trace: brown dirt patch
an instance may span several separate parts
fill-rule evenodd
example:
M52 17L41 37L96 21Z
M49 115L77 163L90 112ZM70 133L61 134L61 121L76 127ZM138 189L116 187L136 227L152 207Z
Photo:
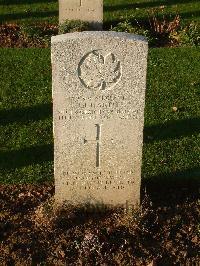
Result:
M0 185L0 265L118 265L199 265L200 261L199 253L200 219L199 200L193 200L171 206L154 207L149 199L144 200L140 210L137 211L132 215L123 214L122 210L109 210L104 213L87 213L80 209L76 209L70 208L54 212L51 207L51 202L54 191L53 183L43 185L15 185L11 186L5 185Z

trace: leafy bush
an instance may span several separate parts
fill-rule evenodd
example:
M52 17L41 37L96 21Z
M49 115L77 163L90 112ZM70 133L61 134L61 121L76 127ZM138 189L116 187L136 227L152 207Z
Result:
M160 6L162 7L155 9L151 9L148 14L149 20L149 28L151 36L156 39L157 45L158 46L162 46L168 44L168 45L172 45L176 44L176 40L174 44L174 37L177 33L177 32L180 28L180 26L181 20L179 15L177 13L173 18L171 14L167 16L164 13L164 7ZM162 11L162 15L159 14L160 10Z
M180 44L183 45L196 46L200 46L200 24L193 22L192 22L182 30L179 34Z
M118 32L122 32L135 33L136 30L137 32L137 29L133 27L133 26L129 20L128 19L124 21L118 23L115 27L111 28L111 30Z
M21 25L21 31L29 37L48 37L54 35L56 35L58 32L58 27L56 25L52 25L45 23L44 24L26 25Z
M44 23L46 24L27 25L22 25L20 29L22 36L29 39L29 43L38 43L42 44L46 47L48 47L50 43L51 36L53 35L57 35L58 31L58 27L56 25L52 25L48 24Z
M161 18L158 12L158 9L152 9L149 13L149 23L151 31L155 34L161 34L159 35L165 34L169 34L176 31L180 28L180 17L177 13L176 15L172 20L171 15L168 18L167 16L163 14ZM162 10L163 12L163 9Z
M21 48L26 47L49 47L50 45L51 35L58 35L58 26L46 23L35 24L24 24L20 25L14 24L4 24L0 25L0 47L17 47ZM59 26L59 32L62 33L81 31L89 30L89 23L81 21L75 21L67 21Z
M18 42L18 41L20 37L20 27L18 25L14 24L2 24L4 25L0 25L0 47L13 47L13 44Z
M126 20L122 22L119 22L115 27L111 28L112 31L121 32L134 33L132 34L142 35L146 37L150 45L154 45L156 41L153 37L148 29L145 29L139 26L140 27L133 26L131 22L132 21Z
M160 9L152 9L149 13L149 21L140 25L138 21L133 20L131 16L125 20L119 23L114 27L110 29L118 32L125 32L132 33L145 36L148 41L150 46L158 46L156 47L165 46L171 46L169 47L178 46L200 46L200 24L197 22L193 22L188 25L183 25L180 17L177 13L173 18L172 15L167 16L163 13L162 17L159 13ZM161 10L163 11L163 7Z
M58 27L55 25L48 24L44 23L45 24L26 25L8 24L4 24L0 25L0 47L48 47L50 43L51 36L53 35L57 35L58 31Z
M86 31L90 29L90 27L89 23L84 21L78 20L66 20L65 22L59 25L59 33L62 34L67 33L74 32L78 31L76 32Z
M173 19L171 15L168 16L164 15L164 10L163 12L164 7L160 6L162 7L158 9L151 9L148 13L148 21L144 22L140 25L140 23L135 19L131 16L123 22L120 22L111 30L132 33L140 35L144 35L148 40L150 46L163 46L173 43L172 39L173 39L174 35L180 27L180 17L177 13ZM160 10L162 11L162 15L160 15Z

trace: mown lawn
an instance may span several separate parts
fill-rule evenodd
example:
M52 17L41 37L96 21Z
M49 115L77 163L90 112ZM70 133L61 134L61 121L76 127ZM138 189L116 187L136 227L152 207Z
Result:
M54 0L41 0L43 1L37 0L0 0L0 22L3 23L7 22L8 23L14 22L19 23L26 23L28 24L34 22L39 22L44 21L42 22L57 23L58 21L58 1Z
M141 27L143 23L147 23L148 19L148 12L152 9L160 9L157 14L164 15L174 18L177 12L181 17L181 22L186 23L189 21L200 21L200 1L178 0L160 0L162 1L154 0L132 0L134 1L128 0L105 0L104 3L104 21L105 25L114 25L121 20L129 18L137 24L139 24Z
M198 189L200 182L200 169L199 165L200 155L200 80L199 72L200 66L200 48L161 48L159 49L150 49L149 54L145 116L145 126L142 175L144 182L150 186L155 185L162 188L168 185L179 184L187 187L191 185ZM32 48L30 49L0 49L1 62L0 67L0 86L1 90L0 99L0 183L35 183L53 180L53 147L52 124L51 77L50 50L44 49Z
M119 21L131 16L138 21L145 21L148 19L147 12L149 9L154 8L165 6L164 13L174 15L178 12L180 14L183 21L200 21L200 1L178 0L160 0L162 1L154 0L104 0L104 16L105 28L109 28L110 26L115 24ZM58 23L58 1L56 0L0 0L0 23L10 22L25 23L39 22L43 21L53 23Z
M52 137L51 94L51 74L50 51L46 49L0 49L1 59L0 67L1 71L0 84L1 91L0 116L0 147L1 151L0 160L0 182L12 183L27 182L35 182L48 180L52 178L52 162L53 158L52 151Z

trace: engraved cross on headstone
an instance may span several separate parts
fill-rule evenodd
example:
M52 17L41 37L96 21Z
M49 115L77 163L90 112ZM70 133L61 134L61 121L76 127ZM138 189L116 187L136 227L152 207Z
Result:
M96 140L86 140L88 139L84 138L84 144L86 144L88 142L96 142L96 167L100 167L100 151L101 135L101 128L102 124L95 124L95 125L97 129Z

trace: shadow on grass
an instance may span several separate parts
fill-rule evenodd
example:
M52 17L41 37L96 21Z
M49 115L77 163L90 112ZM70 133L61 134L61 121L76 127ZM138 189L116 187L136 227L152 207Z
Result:
M192 119L175 120L164 124L149 126L145 126L144 131L144 142L146 143L156 141L158 140L171 139L179 138L196 134L200 133L200 118L194 118Z
M0 159L1 157L0 164L0 169L13 169L22 167L35 164L40 164L44 162L51 161L53 161L53 144L48 144L44 145L29 147L18 150L8 151L0 151Z
M47 103L45 104L41 104L33 106L21 108L16 108L8 110L1 110L0 113L0 125L5 125L17 122L18 123L23 124L27 124L28 122L35 121L43 120L51 116L52 114L52 105L51 103Z
M200 17L200 10L196 10L198 11L185 12L181 12L180 14L181 18L190 19L195 19Z
M174 205L183 202L187 200L191 200L198 199L200 195L200 168L196 167L182 171L173 172L168 174L149 177L148 179L142 180L142 198L144 198L146 191L152 201L156 205Z
M138 27L138 25L143 28L151 30L150 23L149 25L149 20L147 11L143 10L145 11L141 14L143 15L138 15L138 16L134 18L130 18L129 20L132 24L134 26ZM104 30L110 30L111 28L111 24L113 28L114 27L120 22L125 21L125 18L121 17L117 17L114 19L111 17L107 17L109 18L105 20L103 26ZM184 12L180 12L181 19L195 20L200 18L200 10L196 10L198 11ZM165 14L165 17L169 19L170 22L175 16L175 10L174 12L168 13ZM131 8L132 7L128 8L131 9ZM162 16L161 19L162 21ZM121 11L123 11L122 9Z
M165 175L151 176L144 180L142 180L143 197L145 189L153 202L158 205L175 204L179 202L184 201L188 198L199 198L200 180L200 168L193 168L180 172L173 172ZM53 161L53 144L47 144L49 145L32 146L34 147L23 148L19 150L7 151L0 151L0 169L14 169L30 165L44 163L42 162ZM178 138L200 133L200 118L194 118L192 119L176 120L163 124L145 127L144 134L144 142L150 142L160 140ZM50 103L25 108L0 111L0 117L2 117L0 124L5 125L16 122L23 123L27 123L31 121L36 121L44 119L51 116L51 110L52 108Z
M6 6L11 5L16 5L31 4L37 4L37 3L41 4L53 2L57 3L56 2L58 1L54 0L8 0L10 1L5 0L1 0L0 3L0 7L1 5L5 6L8 5Z
M32 11L28 11L26 12L16 13L10 14L1 14L0 17L0 21L3 22L11 21L16 20L28 19L35 18L44 18L49 17L58 16L58 11L38 11L30 12Z
M176 5L181 4L185 4L195 2L192 0L164 0L162 1L153 1L145 2L135 3L119 4L107 6L104 7L104 11L112 12L113 11L119 11L125 9L129 9L144 8L148 8L159 7L164 5L165 6Z

